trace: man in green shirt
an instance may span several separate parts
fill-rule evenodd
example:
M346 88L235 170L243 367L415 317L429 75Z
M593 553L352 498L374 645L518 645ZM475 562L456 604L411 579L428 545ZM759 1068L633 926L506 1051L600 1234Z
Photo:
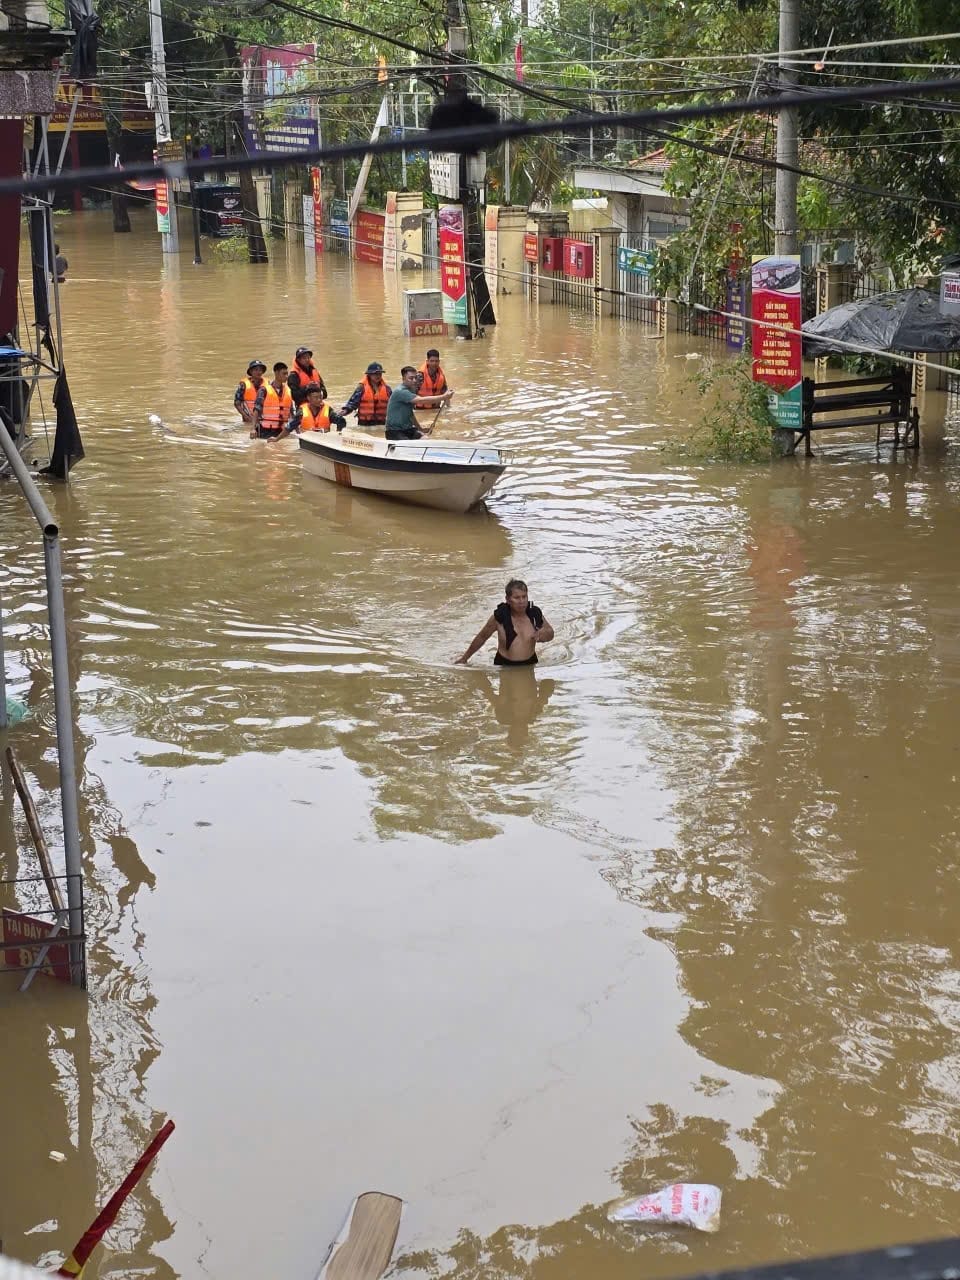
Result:
M389 440L417 439L424 435L413 409L437 406L449 403L454 393L449 391L440 395L426 396L418 395L419 373L413 366L406 366L401 369L402 385L391 392L387 407L385 427L385 436Z

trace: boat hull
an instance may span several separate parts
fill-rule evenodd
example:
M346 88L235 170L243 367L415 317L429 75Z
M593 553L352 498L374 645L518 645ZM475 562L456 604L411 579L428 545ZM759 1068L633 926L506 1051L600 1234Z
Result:
M300 451L304 470L334 483L371 492L416 505L455 512L465 512L482 500L492 489L505 470L505 464L491 459L500 456L497 450L474 450L457 442L429 442L417 449L403 443L395 449L381 439L354 433L342 441L332 434L321 438L300 437ZM446 449L451 453L488 455L489 461L460 462L439 460Z

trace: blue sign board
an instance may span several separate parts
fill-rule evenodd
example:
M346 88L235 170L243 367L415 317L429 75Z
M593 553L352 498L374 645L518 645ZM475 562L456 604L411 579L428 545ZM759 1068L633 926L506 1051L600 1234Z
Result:
M649 249L638 249L620 246L617 251L617 259L618 271L645 276L650 274L654 268L656 259L656 251Z

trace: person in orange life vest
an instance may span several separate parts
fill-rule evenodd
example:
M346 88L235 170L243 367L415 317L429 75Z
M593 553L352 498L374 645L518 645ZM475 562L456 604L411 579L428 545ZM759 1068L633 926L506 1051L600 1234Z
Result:
M294 365L290 372L288 380L295 406L301 405L306 399L307 387L312 383L318 383L322 389L324 397L328 395L321 373L314 364L312 358L313 353L309 348L301 346L296 350Z
M449 389L444 372L440 365L440 352L436 349L429 349L426 354L426 360L419 370L418 390L423 396L442 395Z
M340 410L342 416L356 411L359 425L384 425L386 421L387 404L393 389L383 380L383 366L377 362L371 362L368 366L365 376L347 402Z
M254 424L254 411L258 395L265 386L264 379L267 369L266 363L261 360L251 360L247 367L247 377L241 381L236 390L234 398L234 403L244 422Z
M264 384L258 393L253 412L254 422L250 438L278 439L283 433L283 429L292 416L294 409L292 394L287 384L288 369L285 363L279 362L274 365L272 381Z
M287 435L295 431L306 432L312 431L329 432L332 426L341 432L346 425L346 419L333 412L329 405L325 400L322 385L312 382L306 389L306 401L294 410L292 418L287 426L281 434Z

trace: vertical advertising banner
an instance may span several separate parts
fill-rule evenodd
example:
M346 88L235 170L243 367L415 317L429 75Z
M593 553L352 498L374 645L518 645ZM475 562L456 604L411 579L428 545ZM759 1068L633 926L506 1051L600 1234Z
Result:
M385 272L397 272L397 249L398 245L397 228L397 191L388 191L386 195L383 246L383 268Z
M441 289L443 296L443 318L446 324L468 325L464 230L464 211L461 205L444 205L439 208L438 224Z
M314 252L318 255L323 252L323 215L322 192L322 170L318 167L312 167L311 173Z
M802 346L800 333L801 317L801 268L799 255L769 256L753 256L751 282L752 297L751 314L753 319L780 328L766 328L756 324L753 331L753 379L770 387L770 411L781 427L799 429L802 423Z
M745 294L743 275L728 276L726 286L726 310L729 314L727 318L726 343L727 348L738 352L742 351L745 343L745 321L737 317L745 316Z
M168 187L165 179L158 179L155 188L155 199L157 230L162 234L169 234L171 229Z
M485 212L484 226L485 234L485 252L484 269L490 294L494 296L499 293L499 206L493 205L487 205Z

